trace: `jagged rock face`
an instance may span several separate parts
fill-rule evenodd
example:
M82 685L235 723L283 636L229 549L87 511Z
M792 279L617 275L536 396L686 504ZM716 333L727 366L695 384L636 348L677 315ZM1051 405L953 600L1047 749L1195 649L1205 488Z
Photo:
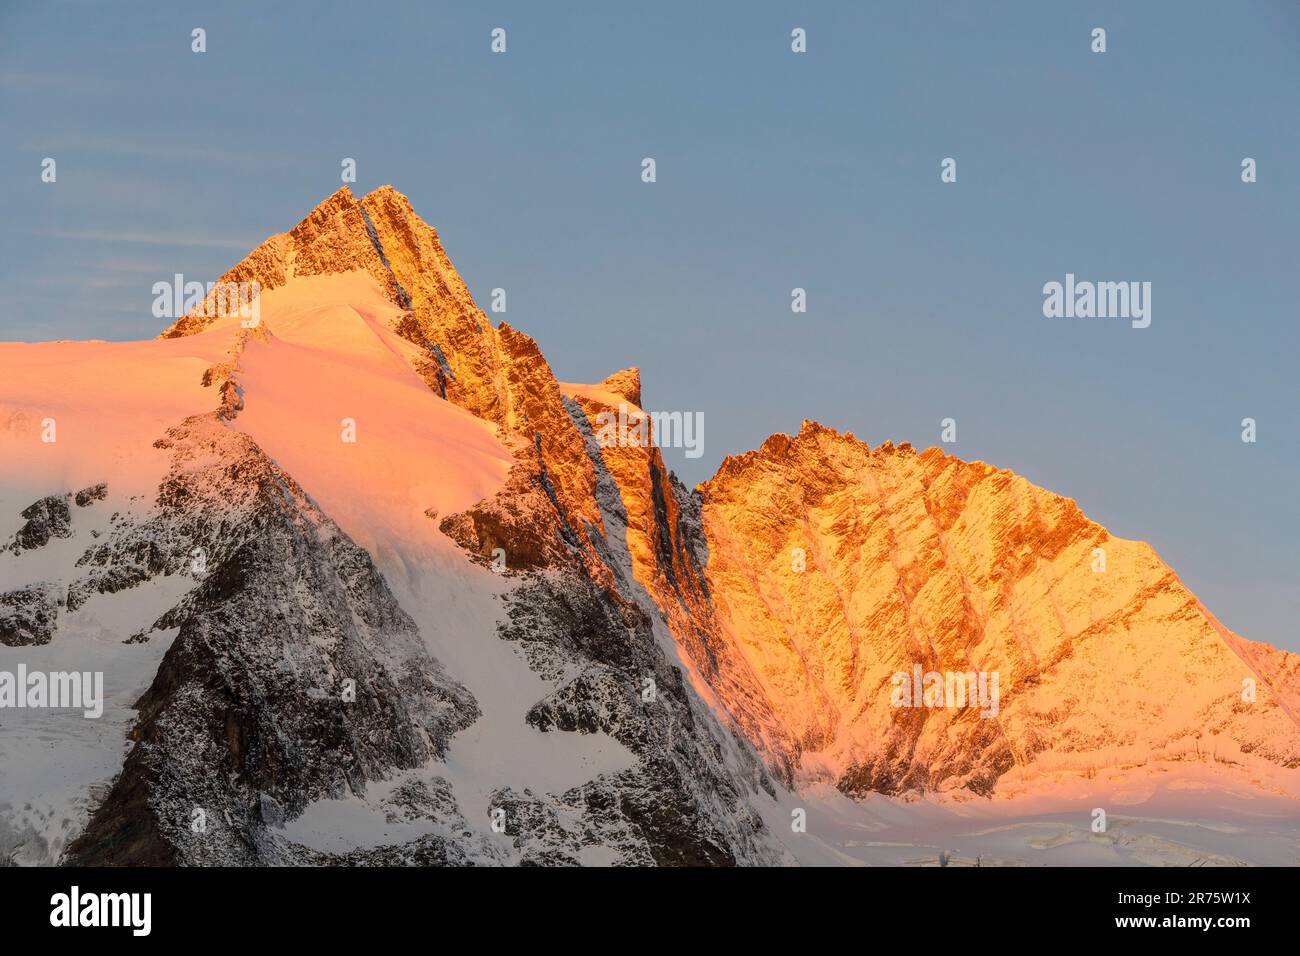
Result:
M411 323L402 331L412 341L432 349L447 369L442 384L444 397L489 420L503 425L509 417L510 403L502 381L501 358L490 321L478 307L447 256L435 230L416 215L406 197L390 187L382 187L359 200L386 261L396 279L410 295Z
M366 552L352 543L248 437L228 429L216 415L190 419L159 441L174 463L159 492L156 509L141 523L125 523L85 559L103 569L127 567L146 575L191 572L199 583L152 628L179 630L139 708L134 747L107 798L68 852L68 861L81 864L171 864L280 862L288 851L267 828L295 815L313 800L363 791L367 782L442 755L449 737L477 717L475 700L427 655L410 618L395 600Z
M1300 659L1224 631L1147 545L1114 539L1067 501L990 466L888 444L877 449L814 424L727 462L695 492L677 482L654 444L605 440L601 416L642 415L640 371L626 368L594 386L560 384L533 339L483 315L438 240L401 194L386 186L358 200L344 187L288 233L271 237L222 279L275 289L302 277L362 271L367 316L315 286L295 286L309 313L387 324L419 352L380 329L387 355L400 354L434 393L497 427L489 499L428 509L428 475L375 485L321 465L332 499L285 472L286 429L245 433L269 379L253 374L277 344L275 323L200 336L206 414L184 418L156 444L170 462L155 499L98 524L71 572L0 594L0 645L25 646L60 640L59 625L104 597L180 577L193 584L180 600L168 590L161 617L124 640L137 645L175 634L139 707L126 764L65 858L72 863L497 864L769 864L789 860L757 811L785 786L829 780L851 795L959 789L989 795L1015 769L1083 770L1211 751L1224 762L1300 767ZM523 735L601 739L620 759L577 786L480 786L446 750L504 713ZM487 706L500 667L476 685L470 656L448 675L428 648L452 664L455 645L428 643L443 625L443 604L420 607L423 586L443 575L485 607L482 616L447 614L460 641L505 641L525 663L527 697ZM27 509L2 558L15 562L82 550L75 525L109 490L101 483L75 493L57 486ZM284 829L320 800L351 795L419 836L333 853ZM912 670L998 674L998 713L982 717L979 706L896 707L892 677ZM401 435L443 412L488 427L426 396L398 358L399 400L372 396L371 419L412 407ZM347 494L397 501L348 525ZM308 401L279 392L293 423L318 428ZM181 318L163 337L197 335L213 322L200 312ZM375 521L387 531L362 549L315 502L324 500L360 542ZM298 315L293 347L315 349L315 326ZM482 811L503 812L504 835L483 832ZM423 533L406 534L406 501ZM502 488L502 444L514 460ZM1244 700L1242 680L1258 682L1258 697ZM503 572L499 583L465 561ZM395 306L374 319L374 300Z
M500 547L510 581L500 632L555 689L528 706L517 732L607 736L626 749L634 765L561 792L507 786L492 794L492 809L505 810L512 853L474 836L450 787L411 795L410 812L437 834L343 855L297 845L278 828L318 799L362 793L368 781L438 761L444 739L474 719L476 703L419 650L412 625L370 562L281 470L236 429L260 399L240 371L253 344L274 345L276 322L233 330L225 356L202 374L218 411L188 420L159 443L173 458L153 508L131 515L85 552L66 591L69 608L170 575L196 576L196 585L179 604L129 641L146 642L157 629L178 632L139 708L132 750L120 775L65 859L75 863L250 862L632 863L717 864L778 862L784 858L750 801L773 787L753 749L721 725L682 680L671 635L633 575L624 537L607 537L605 521L627 522L610 484L597 492L597 460L535 341L507 326L491 328L448 263L434 232L415 217L404 197L383 189L358 205L343 189L283 237L274 237L223 278L275 288L309 273L367 271L401 310L393 328L429 356L415 368L433 391L497 424L517 461L501 494L460 514L439 516L442 530L465 547L468 559L491 563ZM678 508L671 482L656 456L659 513ZM164 335L171 338L198 333L212 325L202 313L186 317ZM340 706L338 681L355 672L358 702ZM206 812L207 832L192 833L193 813ZM352 564L365 567L364 586L353 587ZM201 575L190 568L195 552L207 563Z
M715 477L702 486L704 528L710 552L706 578L728 635L763 681L767 703L796 742L805 776L829 776L850 792L958 788L987 794L1013 766L1076 769L1147 760L1209 746L1231 761L1243 752L1291 768L1300 763L1300 732L1287 710L1286 681L1293 681L1297 657L1243 641L1219 626L1147 545L1112 538L1073 504L1008 472L904 445L872 449L853 438L807 422L797 438L775 434L758 451L726 460ZM920 665L925 672L998 672L1000 712L986 719L978 707L895 707L891 677ZM1260 681L1258 701L1242 702L1245 679ZM743 712L753 702L726 699L727 707Z
M410 297L411 320L398 327L405 337L431 351L439 368L446 367L440 389L445 398L523 438L536 451L538 471L542 473L572 533L583 536L587 524L600 525L600 516L592 501L595 477L581 441L563 408L556 379L533 339L504 323L496 329L478 307L447 256L435 230L415 214L407 198L390 187L381 187L360 200L385 263Z
M548 491L534 462L526 458L511 468L506 486L494 499L482 502L467 511L443 517L439 525L441 531L463 548L471 560L482 565L513 571L525 571L564 567L575 562L575 553L582 553L582 541L567 524Z
M409 308L409 298L387 265L364 213L346 185L325 200L290 232L270 237L239 263L220 277L218 285L234 283L255 283L264 291L278 288L294 277L341 273L362 269L375 278L395 303ZM220 311L210 301L181 318L161 334L165 339L198 333L218 319Z
M641 403L641 385L639 368L631 367L612 374L599 383L600 388L622 398L631 405L639 407Z
M511 486L496 499L442 520L442 528L483 562L498 548L511 569L556 568L573 560L605 590L617 589L609 541L625 551L632 580L670 630L695 675L715 693L728 720L763 751L781 779L830 778L851 792L964 788L987 794L1012 767L1090 764L1105 758L1094 751L1149 755L1176 752L1199 735L1287 766L1296 762L1294 686L1294 657L1243 642L1214 623L1148 547L1112 539L1068 502L1003 471L901 446L872 451L849 437L810 425L797 439L775 436L757 452L728 461L696 496L677 485L656 449L594 442L596 417L624 401L640 414L640 371L629 368L565 396L534 341L505 325L493 329L452 267L437 236L400 193L385 186L357 202L343 189L289 234L287 249L310 246L312 269L381 268L395 303L410 311L398 330L430 355L422 374L436 391L520 438ZM1210 658L1205 670L1191 674L1199 694L1171 696L1158 677L1113 682L1133 692L1115 709L1091 705L1058 681L1084 681L1112 650L1179 621L1182 643L1165 664L1180 667L1177 654ZM891 705L892 677L918 665L926 672L998 672L1000 701L998 717L980 717L977 708L901 708ZM1254 705L1238 707L1242 680L1254 676L1266 691ZM1092 572L1094 548L1107 551L1108 571ZM1167 698L1154 722L1144 695ZM802 549L806 571L793 571L795 549ZM1163 668L1137 654L1131 667ZM1096 699L1109 699L1110 685L1091 690Z
M702 532L699 496L687 490L665 467L660 450L650 441L610 441L607 426L623 415L635 422L645 413L635 405L619 407L640 395L639 375L628 369L604 380L597 389L574 389L568 399L570 412L584 435L606 499L607 527L627 556L630 574L660 613L695 673L725 700L747 703L730 709L727 715L750 741L764 741L775 772L788 785L794 772L787 755L795 751L794 742L772 712L755 672L728 639L718 619L703 569L707 548ZM639 437L633 424L628 433Z
M724 731L686 686L680 670L672 664L656 638L653 618L620 592L635 586L624 577L611 589L580 573L565 575L528 575L509 597L501 637L519 645L533 668L559 686L528 710L527 723L544 732L607 733L636 755L637 765L618 774L603 776L559 795L501 790L493 795L492 807L505 809L506 828L526 865L576 865L584 861L583 848L598 848L624 865L723 865L776 863L782 860L750 802L754 792L774 791L753 751Z
M582 437L566 412L558 383L534 341L503 323L496 333L504 357L505 375L512 411L509 423L517 432L526 436L534 446L545 481L568 525L581 536L589 524L600 529L603 520L594 499L596 476Z
M74 497L77 506L83 508L91 506L94 502L104 500L107 494L107 487L106 483L101 482L78 491Z
M559 686L528 710L527 723L546 733L606 733L637 757L635 767L556 795L504 789L492 795L492 809L505 811L506 829L525 865L574 865L588 861L592 848L600 848L603 860L626 864L719 865L775 863L783 859L750 802L757 792L775 793L755 752L716 720L670 660L675 640L660 605L671 608L674 621L687 626L691 616L671 578L676 564L693 605L705 613L708 603L678 527L678 505L657 449L600 449L582 406L568 398L564 407L582 436L597 479L592 500L602 520L575 534L542 477L521 466L495 499L443 520L441 529L481 560L498 546L519 583L508 595L501 637L519 646L533 669ZM644 479L645 502L620 488L605 462L614 460L631 488L633 474Z
M0 594L0 645L15 647L27 645L39 645L49 643L55 631L58 615L57 588L48 582L38 582Z
M21 517L26 520L16 533L8 548L15 553L44 547L53 538L66 538L70 536L71 516L67 495L50 495L36 501L21 512Z
M494 329L451 264L434 229L415 214L407 198L388 185L356 200L346 185L329 197L289 233L271 237L218 281L223 282L258 282L264 290L277 288L295 276L350 272L360 268L376 278L394 305L410 311L394 329L429 355L418 371L441 396L502 427L505 433L522 440L521 460L530 461L545 481L572 532L582 538L588 524L600 525L600 515L592 500L595 477L582 440L564 410L555 376L533 340L504 324ZM216 321L216 308L198 309L174 323L162 337L175 337L197 333ZM237 412L238 396L222 394L228 406Z

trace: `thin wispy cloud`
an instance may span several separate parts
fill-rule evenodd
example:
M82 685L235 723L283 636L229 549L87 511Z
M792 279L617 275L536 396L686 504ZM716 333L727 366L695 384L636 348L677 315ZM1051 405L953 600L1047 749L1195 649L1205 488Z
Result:
M81 241L144 244L162 246L180 246L239 250L246 251L257 245L257 240L237 239L224 239L198 235L172 235L153 233L82 230L56 230L36 233L44 237Z
M124 276L115 276L71 274L69 275L46 275L32 277L30 281L35 286L45 288L76 287L93 289L130 288L142 286L145 282L138 278L128 278Z
M96 270L113 273L131 273L153 275L161 269L158 259L135 259L111 257L95 260L89 267Z
M74 151L107 156L127 157L167 162L195 162L224 164L246 162L255 162L260 166L285 166L291 161L287 158L259 154L253 150L233 150L165 142L136 137L87 135L78 133L69 133L45 137L27 142L25 146L31 150L58 151Z
M0 72L0 89L16 92L36 92L40 93L59 92L82 95L87 94L104 94L110 91L110 85L106 83L103 76L85 77L13 70Z

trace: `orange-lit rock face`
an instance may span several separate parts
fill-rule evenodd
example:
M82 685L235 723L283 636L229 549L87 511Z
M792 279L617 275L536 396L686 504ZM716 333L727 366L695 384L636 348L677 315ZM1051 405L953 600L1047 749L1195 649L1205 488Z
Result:
M577 537L584 538L587 523L600 527L601 519L593 498L595 475L583 441L564 408L554 375L532 338L503 325L497 330L479 308L445 253L436 231L415 214L408 199L390 186L381 187L357 201L346 186L327 198L290 232L273 236L220 278L219 282L258 282L263 290L276 289L293 277L365 270L377 280L393 304L409 312L394 329L427 352L418 371L441 396L496 424L517 440L521 458L546 475L558 508ZM217 312L185 315L163 333L163 338L193 334L211 325Z
M1096 769L1213 749L1220 758L1295 767L1300 761L1300 732L1292 716L1297 656L1245 641L1221 628L1148 545L1112 538L1073 504L1008 472L907 446L871 448L852 438L807 422L796 439L775 434L758 451L727 460L703 487L703 521L709 549L707 583L726 635L759 677L771 710L800 747L803 774L834 778L847 791L969 788L990 793L1009 770ZM924 672L997 673L1000 698L996 716L982 717L979 708L894 706L892 677L919 664ZM1256 681L1256 701L1243 701L1243 681Z
M632 570L639 583L669 606L677 602L668 599L669 593L683 583L692 591L699 589L693 578L694 570L683 563L681 540L676 533L679 516L677 503L671 492L668 475L658 448L649 443L642 444L601 442L597 435L602 416L618 415L621 404L625 415L637 419L645 414L627 398L627 393L639 392L639 387L627 386L625 393L604 392L608 379L597 388L563 385L563 390L579 407L592 434L588 452L596 457L617 488L626 520L626 544L632 560Z
M594 386L563 383L561 387L574 414L584 423L588 452L597 465L600 492L606 493L605 556L616 563L625 559L634 581L658 610L679 647L681 660L697 690L717 707L722 700L734 705L723 711L743 737L757 744L781 779L791 783L794 770L787 755L797 750L785 729L773 716L766 696L749 664L723 634L704 577L702 557L703 540L699 530L698 497L685 489L666 467L659 449L651 444L600 441L602 416L623 416L635 420L646 413L635 402L641 398L638 369L621 370Z
M293 277L335 274L363 269L376 279L396 305L403 297L393 274L384 262L370 235L364 214L347 187L343 187L321 203L290 232L271 236L219 279L219 283L256 283L265 291L281 287ZM206 315L201 309L180 318L161 335L164 339L197 333L216 321L217 310L208 308Z
M442 529L482 560L501 547L510 569L537 570L575 561L612 596L625 569L678 643L682 663L704 697L762 752L783 779L825 779L852 793L964 788L986 794L1027 773L1089 770L1208 752L1246 767L1300 768L1300 657L1246 641L1222 628L1147 545L1112 538L1071 503L1005 471L904 445L871 449L855 439L808 422L796 438L776 434L757 451L728 460L694 495L679 486L654 446L600 446L595 421L623 405L640 414L640 371L626 368L596 385L560 385L533 339L505 324L494 328L450 263L436 232L389 186L357 199L344 187L289 232L269 238L221 279L276 289L295 277L364 270L394 306L393 329L421 350L414 367L436 393L496 426L516 458L510 481L497 497L440 520ZM894 706L895 674L936 673L997 677L998 706ZM176 321L165 338L198 333L213 320L195 314Z
M444 251L436 231L416 215L406 197L390 187L381 187L360 200L385 262L410 298L413 325L406 330L407 337L418 344L435 348L447 371L443 386L446 398L492 421L506 425L510 414L510 403L503 379L499 350L491 323L475 303Z

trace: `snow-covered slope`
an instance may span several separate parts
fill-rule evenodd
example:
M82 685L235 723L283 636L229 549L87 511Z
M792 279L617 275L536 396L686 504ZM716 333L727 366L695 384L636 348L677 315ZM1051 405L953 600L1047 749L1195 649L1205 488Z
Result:
M558 447L494 422L444 399L427 349L408 340L413 313L368 270L290 275L263 292L255 328L231 316L150 343L5 346L3 392L6 502L12 502L9 536L31 546L4 550L5 596L25 622L35 600L41 627L14 628L0 649L0 663L104 665L109 701L102 723L69 712L6 711L0 724L0 833L17 861L98 863L319 862L773 862L785 858L744 796L764 778L760 764L684 691L670 661L673 642L634 607L594 583L564 534L597 532L553 507L565 486L537 455ZM535 525L526 536L558 559L546 573L522 578L512 568L540 558L508 540L511 554L497 569L473 560L440 525L515 488L526 491L513 505ZM528 339L492 330L525 367L505 373L502 391L522 427L551 413L569 429L579 473L592 467L545 364ZM104 491L85 510L64 500L84 484ZM49 741L58 741L63 773L52 776L42 764ZM99 608L132 600L133 616L110 618ZM57 419L55 442L42 442L44 419ZM658 693L643 701L646 679L657 681ZM585 513L599 522L599 506L589 497Z
M0 669L104 671L105 713L0 709L0 855L19 862L158 863L746 864L926 862L931 848L1003 861L1264 861L1297 818L1297 658L1226 632L1145 545L1113 539L1068 502L985 465L891 446L875 450L815 424L727 463L699 490L682 487L653 445L608 444L597 426L603 412L642 413L639 372L627 368L594 385L558 382L532 339L480 312L431 229L387 186L359 199L340 189L290 232L271 237L223 278L261 285L257 323L193 312L152 342L0 345ZM1002 697L994 720L967 708L895 708L889 678L912 669L998 672ZM1132 814L1106 850L1085 833L1098 801L1153 811ZM1238 856L1217 842L1207 818L1242 831L1251 799L1258 824Z

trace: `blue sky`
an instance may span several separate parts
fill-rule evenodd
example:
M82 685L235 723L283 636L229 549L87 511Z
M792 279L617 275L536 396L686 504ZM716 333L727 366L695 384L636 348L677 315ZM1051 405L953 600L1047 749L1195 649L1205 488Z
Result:
M151 285L176 273L212 280L268 234L288 229L337 186L343 157L358 160L358 193L391 181L435 227L481 305L497 285L508 290L508 322L536 337L561 379L594 381L627 364L641 365L647 406L705 414L703 458L667 457L688 483L706 479L720 461L810 417L868 440L937 444L943 417L959 423L952 453L1004 466L1072 499L1119 536L1149 540L1227 625L1248 636L1300 651L1300 494L1296 236L1300 197L1300 3L672 3L442 3L111 4L7 1L0 5L0 339L141 338L156 334ZM1042 285L1070 272L1082 279L1152 282L1152 327L1138 331L1119 319L1044 319ZM790 53L792 27L808 29L808 54ZM507 29L508 53L489 52L489 31ZM790 312L792 287L807 288L809 312ZM939 182L942 158L958 160L958 182ZM58 183L39 181L44 156L58 160ZM1240 161L1257 159L1259 182L1241 183ZM1107 29L1107 53L1090 52L1090 30ZM1239 440L1245 416L1258 420L1258 443ZM656 158L658 183L640 182L644 156ZM207 53L190 52L192 28L207 30Z

